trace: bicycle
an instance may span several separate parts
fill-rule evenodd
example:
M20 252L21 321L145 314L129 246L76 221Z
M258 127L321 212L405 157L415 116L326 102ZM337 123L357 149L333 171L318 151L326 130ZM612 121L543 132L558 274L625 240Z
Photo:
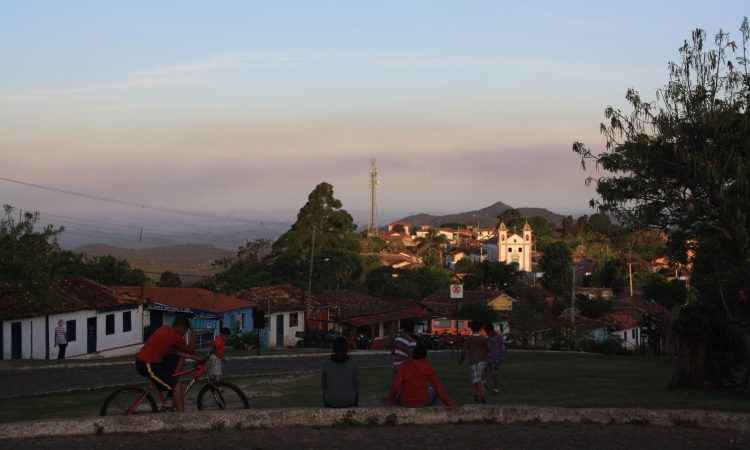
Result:
M123 387L111 393L105 400L100 411L100 416L117 415L130 415L170 411L174 410L167 405L167 396L151 382L149 387L157 392L158 404L149 389L134 385ZM196 405L198 410L208 410L249 409L249 401L240 388L230 382L208 378L207 384L202 387L197 396ZM208 371L206 358L198 361L194 367L189 369L175 372L174 376L178 378L190 375L191 379L185 388L185 398L196 384Z

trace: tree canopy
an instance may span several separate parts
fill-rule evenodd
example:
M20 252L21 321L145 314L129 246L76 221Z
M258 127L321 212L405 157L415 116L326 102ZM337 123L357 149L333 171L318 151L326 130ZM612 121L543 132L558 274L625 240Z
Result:
M543 250L545 255L541 258L539 270L543 272L543 283L546 288L558 295L566 295L570 293L572 288L572 274L573 266L569 248L564 243L556 242L545 246Z

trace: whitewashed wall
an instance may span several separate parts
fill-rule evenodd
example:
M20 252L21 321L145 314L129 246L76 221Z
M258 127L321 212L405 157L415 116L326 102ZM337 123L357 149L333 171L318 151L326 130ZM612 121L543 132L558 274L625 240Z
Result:
M134 354L140 349L143 341L143 320L142 307L138 307L129 310L108 312L100 312L89 310L50 315L48 323L45 316L27 319L4 321L2 326L3 340L3 359L10 359L12 355L11 328L12 323L22 322L22 359L45 359L47 355L47 345L49 345L49 358L55 360L58 356L59 348L55 344L55 329L59 320L66 322L74 319L76 333L75 340L69 341L66 351L66 358L88 356L87 349L87 319L91 317L97 317L97 351L96 356L114 356ZM111 335L106 335L106 318L107 314L114 314L115 320L115 332ZM131 330L123 333L123 315L124 311L131 311Z
M296 311L292 312L282 312L270 314L269 341L269 347L277 347L278 343L276 342L277 336L277 318L280 314L284 316L284 346L286 347L295 346L300 339L296 337L296 332L303 332L305 329L305 315L303 311ZM295 312L298 314L298 324L295 328L290 326L290 315Z

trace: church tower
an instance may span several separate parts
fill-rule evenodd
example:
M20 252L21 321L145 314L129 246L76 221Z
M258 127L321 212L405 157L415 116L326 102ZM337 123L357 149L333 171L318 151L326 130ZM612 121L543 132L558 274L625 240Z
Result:
M505 224L501 221L498 232L498 262L507 262L507 248L506 248L508 236L508 230Z
M532 271L532 263L533 241L533 231L531 227L527 220L523 228L523 262L521 270L523 271L530 272Z

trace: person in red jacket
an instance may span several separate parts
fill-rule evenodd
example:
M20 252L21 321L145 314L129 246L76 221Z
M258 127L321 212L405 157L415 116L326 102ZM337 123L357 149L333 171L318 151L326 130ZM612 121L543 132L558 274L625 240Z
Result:
M412 357L399 366L389 393L389 400L392 405L398 405L413 408L417 408L435 405L438 398L447 406L452 408L456 405L448 396L444 386L438 378L436 372L427 358L427 350L421 345L417 345L412 352Z
M182 316L176 317L172 326L164 325L155 331L148 339L136 356L136 369L138 373L150 380L156 385L158 389L173 394L174 406L178 412L184 412L184 394L182 385L174 376L180 361L181 357L192 357L193 350L186 344L185 336L190 327L189 318Z

